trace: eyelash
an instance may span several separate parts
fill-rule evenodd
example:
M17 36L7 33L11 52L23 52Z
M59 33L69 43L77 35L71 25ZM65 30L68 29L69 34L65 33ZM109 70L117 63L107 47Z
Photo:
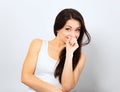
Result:
M65 30L70 31L72 29L68 28L65 28ZM80 32L80 29L78 29L74 31Z
M69 28L65 28L65 30L69 31L71 29Z
M75 30L78 31L80 32L80 29Z

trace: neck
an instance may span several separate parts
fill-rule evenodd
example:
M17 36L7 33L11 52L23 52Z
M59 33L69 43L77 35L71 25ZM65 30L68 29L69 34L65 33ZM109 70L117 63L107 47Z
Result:
M50 41L50 44L56 48L60 50L62 50L66 45L66 44L56 37L56 38Z

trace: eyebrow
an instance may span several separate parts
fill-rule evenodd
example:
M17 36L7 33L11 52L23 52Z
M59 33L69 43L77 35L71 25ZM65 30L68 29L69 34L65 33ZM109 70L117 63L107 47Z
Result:
M71 26L67 25L65 26L72 28ZM82 27L78 27L76 28L80 28Z
M68 27L73 28L71 26L67 25L65 26Z

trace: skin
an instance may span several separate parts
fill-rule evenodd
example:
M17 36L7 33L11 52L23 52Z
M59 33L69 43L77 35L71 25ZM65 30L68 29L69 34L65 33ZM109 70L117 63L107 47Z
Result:
M52 58L56 60L58 60L59 56L60 53L63 48L66 47L66 55L65 64L63 69L61 82L62 86L62 89L59 88L55 86L43 81L35 76L34 75L36 65L39 52L41 48L42 42L42 40L38 39L33 40L31 44L27 55L23 65L21 80L24 84L34 89L38 92L68 92L72 89L74 88L77 83L81 73L84 67L85 63L85 55L83 54L81 54L81 58L79 60L78 64L73 72L72 67L72 63L73 53L78 47L77 38L78 38L80 34L80 30L79 32L81 26L79 22L77 20L71 19L67 21L67 22L63 28L57 31L57 35L54 40L49 41L48 46L48 55ZM69 75L69 79L68 77Z

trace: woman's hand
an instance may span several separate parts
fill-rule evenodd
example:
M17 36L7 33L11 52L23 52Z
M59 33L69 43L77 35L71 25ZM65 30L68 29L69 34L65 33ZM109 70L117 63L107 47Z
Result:
M74 37L70 38L69 36L66 42L66 51L68 52L72 52L73 53L79 46L77 42L77 39Z
M66 91L63 89L62 88L62 92L69 92L67 91Z

